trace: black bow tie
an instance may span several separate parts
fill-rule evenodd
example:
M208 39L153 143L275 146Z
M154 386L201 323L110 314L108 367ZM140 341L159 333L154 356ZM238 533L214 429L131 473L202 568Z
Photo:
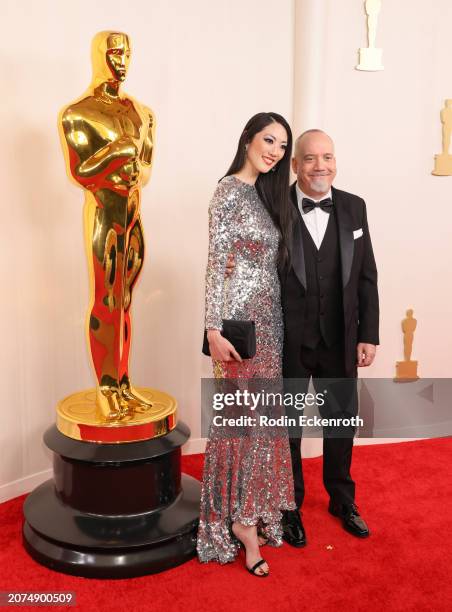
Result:
M302 198L302 209L305 214L313 210L314 208L319 207L324 211L330 213L333 205L331 198L326 198L318 202L314 202L312 199L306 198Z

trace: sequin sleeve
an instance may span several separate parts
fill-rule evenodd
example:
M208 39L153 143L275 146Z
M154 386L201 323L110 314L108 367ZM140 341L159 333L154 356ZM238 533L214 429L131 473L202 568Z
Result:
M236 185L232 184L228 176L218 184L209 207L209 251L206 275L205 310L205 329L222 329L222 317L224 298L225 272L227 257L232 250L232 243L233 221L239 206L239 191Z

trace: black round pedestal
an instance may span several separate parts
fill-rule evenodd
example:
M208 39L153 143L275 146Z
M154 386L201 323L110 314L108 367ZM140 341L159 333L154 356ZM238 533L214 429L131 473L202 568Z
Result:
M154 573L179 565L195 555L197 526L198 522L200 483L187 475L181 475L180 463L181 455L180 447L189 438L189 429L180 422L172 432L160 438L135 443L119 444L101 444L77 441L62 435L54 425L44 435L45 444L54 454L54 478L37 487L27 498L24 505L25 522L23 530L24 547L35 560L52 569L74 575L97 578L125 578Z

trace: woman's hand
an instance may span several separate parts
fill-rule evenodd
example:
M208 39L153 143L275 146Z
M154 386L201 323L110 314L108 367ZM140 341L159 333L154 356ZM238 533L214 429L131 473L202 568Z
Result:
M226 263L225 273L225 277L228 278L232 275L235 269L235 258L233 253L229 253L228 256Z
M212 359L220 361L226 361L226 362L234 360L241 362L242 360L232 344L222 336L219 330L207 330L207 337L209 344L209 348Z

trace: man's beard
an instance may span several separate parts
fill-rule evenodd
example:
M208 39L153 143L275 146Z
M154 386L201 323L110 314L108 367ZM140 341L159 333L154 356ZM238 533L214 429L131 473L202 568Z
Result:
M313 178L310 185L312 190L318 193L326 193L329 189L329 183L326 179L325 177L316 177L318 178Z

